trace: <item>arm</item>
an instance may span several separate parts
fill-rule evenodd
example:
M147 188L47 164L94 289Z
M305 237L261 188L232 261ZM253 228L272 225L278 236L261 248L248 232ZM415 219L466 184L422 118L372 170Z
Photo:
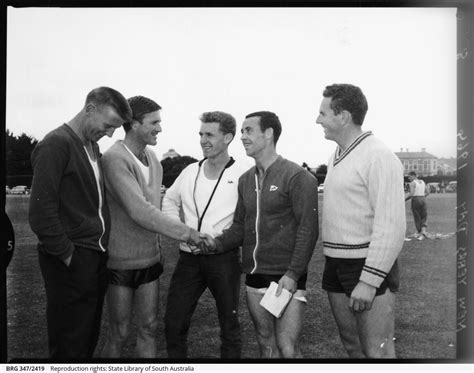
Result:
M61 260L66 261L71 257L75 247L66 234L65 230L59 218L59 192L64 170L67 164L69 156L66 145L60 141L54 142L49 138L39 143L32 153L31 160L34 172L31 194L29 204L29 220L31 228L38 237L39 241L44 245L47 252L52 255L58 256Z
M231 227L223 231L223 233L215 239L215 245L214 249L218 252L224 252L229 251L237 247L242 245L244 236L244 232L245 208L243 196L244 182L242 176L239 180L238 191L238 199Z
M319 235L318 208L317 180L306 171L297 173L290 181L290 185L289 192L292 205L293 213L297 222L297 227L295 245L291 261L287 271L285 275L296 282L306 271L308 264L311 259Z
M153 232L159 233L174 239L186 242L189 240L192 230L184 224L166 216L162 213L158 207L147 201L137 180L133 172L132 166L117 153L103 155L103 165L106 187L109 193L123 209L130 218L142 227Z
M409 186L410 190L408 194L405 199L405 201L406 201L412 198L415 192L415 184L414 182L410 182Z
M171 187L167 190L163 198L162 205L162 211L164 215L176 221L181 221L179 213L182 204L181 191L181 186L183 182L184 177L183 176L185 170L183 170L178 177L174 182Z
M429 195L431 193L430 188L426 183L425 185L425 195L424 195L425 197Z
M374 159L368 174L368 184L369 200L374 212L371 241L368 250L368 254L358 284L351 295L350 305L356 311L362 311L366 309L370 309L376 290L384 280L402 249L406 229L405 212L405 206L403 198L403 179L402 169L397 158L380 156Z

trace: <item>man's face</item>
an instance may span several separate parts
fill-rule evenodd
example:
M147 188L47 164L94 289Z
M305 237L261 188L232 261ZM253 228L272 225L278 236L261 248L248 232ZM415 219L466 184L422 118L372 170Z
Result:
M211 159L216 157L226 151L233 135L229 134L225 135L219 128L219 123L215 122L206 123L201 121L201 125L199 133L200 139L200 144L203 152L203 156Z
M415 180L415 177L412 175L408 175L408 180L411 182Z
M324 134L326 139L330 140L335 141L339 138L340 133L342 129L341 120L339 116L334 113L330 106L332 99L331 97L324 97L321 103L320 108L319 114L317 118L316 123L321 124L324 130Z
M247 155L254 158L267 146L267 142L265 137L265 133L261 130L259 122L260 122L260 117L251 117L244 120L241 131L241 140L245 149Z
M86 111L87 118L84 129L84 135L85 139L94 142L96 142L105 135L111 137L116 129L121 127L124 121L116 112L115 109L107 105L97 106L90 104L89 105Z
M162 131L161 124L161 119L160 110L158 110L153 112L145 114L140 122L136 123L139 125L136 128L138 137L147 145L151 145L153 146L157 144L157 135Z

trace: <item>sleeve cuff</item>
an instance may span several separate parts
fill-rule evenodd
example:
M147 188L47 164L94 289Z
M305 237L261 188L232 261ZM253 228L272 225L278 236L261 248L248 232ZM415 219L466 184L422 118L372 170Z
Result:
M223 244L222 243L219 239L216 238L215 240L216 244L216 251L219 253L223 253L225 251L224 248Z
M287 273L286 271L285 275L290 278L296 282L298 282L298 281L301 276L300 276L295 272L291 270L287 270Z
M189 245L189 241L191 237L191 232L192 228L189 228L187 233L183 241L185 243L188 245Z
M379 288L386 276L386 274L384 275L380 273L372 273L374 272L367 270L364 266L364 270L363 268L360 278L358 280L364 282L377 288Z

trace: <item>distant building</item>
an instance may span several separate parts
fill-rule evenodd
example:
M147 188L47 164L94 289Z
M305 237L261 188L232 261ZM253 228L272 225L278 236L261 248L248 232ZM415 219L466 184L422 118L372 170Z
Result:
M172 158L181 156L173 149L169 149L168 152L164 153L162 157L163 160L167 158Z
M394 153L397 155L404 167L405 175L414 170L419 176L434 176L438 175L443 176L455 176L457 171L456 158L439 158L427 152L426 153L426 148L421 148L421 151L417 152L410 152L408 148L404 151L402 147L399 152Z
M405 174L407 174L411 171L415 171L419 176L429 176L438 175L438 171L439 161L437 157L427 152L426 153L426 148L422 148L420 152L411 152L407 148L405 152L402 147L399 152L395 153L399 158L404 167Z
M438 159L438 174L450 176L452 175L456 175L457 171L457 159L452 157L453 158L442 158Z

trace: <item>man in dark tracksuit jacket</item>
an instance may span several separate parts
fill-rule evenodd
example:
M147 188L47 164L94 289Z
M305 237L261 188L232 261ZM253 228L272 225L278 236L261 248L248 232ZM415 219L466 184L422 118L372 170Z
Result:
M104 135L112 136L115 129L131 119L131 110L126 99L118 92L110 88L101 87L89 92L83 108L72 120L47 134L34 150L31 157L34 173L29 209L29 219L31 227L39 239L38 250L39 262L45 285L47 300L47 321L50 359L64 361L75 359L87 359L92 357L98 340L104 296L107 284L107 273L106 266L108 237L110 222L108 210L104 198L104 187L97 142Z
M306 302L305 294L308 264L313 253L318 236L318 210L317 181L310 173L294 163L283 158L276 153L275 145L281 132L281 125L277 116L270 112L258 112L247 115L242 127L242 141L248 155L255 159L256 165L240 177L238 188L238 199L232 226L214 240L208 239L209 250L222 252L242 244L242 271L246 273L247 303L255 326L261 357L270 358L279 357L290 358L301 357L298 340L301 331L303 310ZM276 318L259 304L271 281L278 283L277 296L283 287L294 295L281 317Z

